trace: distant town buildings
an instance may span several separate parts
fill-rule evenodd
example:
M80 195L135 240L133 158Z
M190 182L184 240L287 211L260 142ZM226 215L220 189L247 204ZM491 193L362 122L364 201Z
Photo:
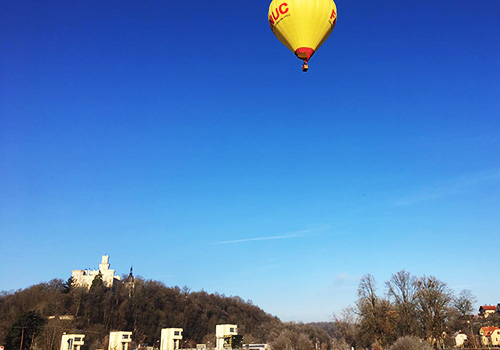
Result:
M479 307L479 315L485 317L483 318L487 318L490 314L495 314L493 313L497 312L497 307L493 305L484 305Z
M95 277L101 274L102 280L105 286L109 288L113 286L114 282L122 279L118 276L115 276L115 270L108 268L110 267L108 255L103 255L102 260L99 266L98 270L72 270L72 276L74 285L78 287L85 287L89 290Z
M252 345L233 344L230 342L236 339L241 340L242 336L237 334L237 325L228 324L216 325L216 332L217 338L222 340L219 344L223 350L239 349L250 350L272 350L268 344L250 344ZM183 336L183 328L165 328L161 330L161 337L159 350L176 350L184 348L181 343ZM129 331L111 331L109 335L108 350L129 350L129 345L132 341L132 336L133 332ZM60 350L80 350L84 345L85 334L68 334L64 333L62 336ZM195 349L188 350L207 350L207 344L197 344ZM138 346L142 349L153 349L153 347L147 346Z
M496 327L481 327L479 333L480 337L481 345L487 347L496 346L500 345L500 328Z

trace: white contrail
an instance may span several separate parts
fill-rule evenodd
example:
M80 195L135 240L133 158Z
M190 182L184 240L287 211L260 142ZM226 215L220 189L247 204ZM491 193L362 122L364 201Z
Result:
M440 185L424 189L420 192L400 199L395 202L396 205L401 206L406 206L415 204L421 202L450 196L470 191L473 187L484 183L496 181L500 179L500 169L492 169L485 171L479 172L465 176L458 177L450 179L446 182Z
M226 244L232 244L248 242L257 241L275 240L282 239L286 239L295 238L303 236L308 233L319 230L320 229L308 229L310 230L305 230L293 232L287 234L276 236L261 237L249 238L234 240L224 241L212 243L217 245Z

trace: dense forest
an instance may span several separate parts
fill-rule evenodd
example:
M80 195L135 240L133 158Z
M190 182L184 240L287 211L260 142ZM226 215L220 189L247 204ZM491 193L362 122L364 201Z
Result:
M182 348L192 348L198 343L214 344L216 324L237 324L239 333L244 336L243 340L247 343L270 343L288 334L300 336L300 341L312 347L313 341L318 346L329 346L330 338L326 331L314 326L299 324L286 324L251 303L240 298L208 293L204 291L192 292L188 288L168 287L161 282L137 278L132 282L116 283L110 288L105 287L101 278L96 278L89 289L74 287L72 277L66 281L57 279L11 293L3 292L0 296L0 345L5 344L6 350L29 349L58 350L62 332L85 334L86 349L107 348L108 333L113 330L122 330L133 331L134 347L158 345L162 328L184 328Z

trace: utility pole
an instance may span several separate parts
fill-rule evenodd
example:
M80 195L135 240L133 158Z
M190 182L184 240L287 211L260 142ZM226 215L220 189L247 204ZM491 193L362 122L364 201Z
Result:
M23 343L24 333L24 327L22 327L21 341L20 344L20 350L22 350Z

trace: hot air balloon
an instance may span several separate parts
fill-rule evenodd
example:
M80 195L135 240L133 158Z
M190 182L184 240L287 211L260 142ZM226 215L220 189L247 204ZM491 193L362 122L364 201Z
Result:
M311 57L330 35L336 23L337 17L337 11L336 6L333 0L273 0L270 5L269 10L269 23L272 30L278 39L300 59L304 61L302 69L305 73L308 69L308 62Z

